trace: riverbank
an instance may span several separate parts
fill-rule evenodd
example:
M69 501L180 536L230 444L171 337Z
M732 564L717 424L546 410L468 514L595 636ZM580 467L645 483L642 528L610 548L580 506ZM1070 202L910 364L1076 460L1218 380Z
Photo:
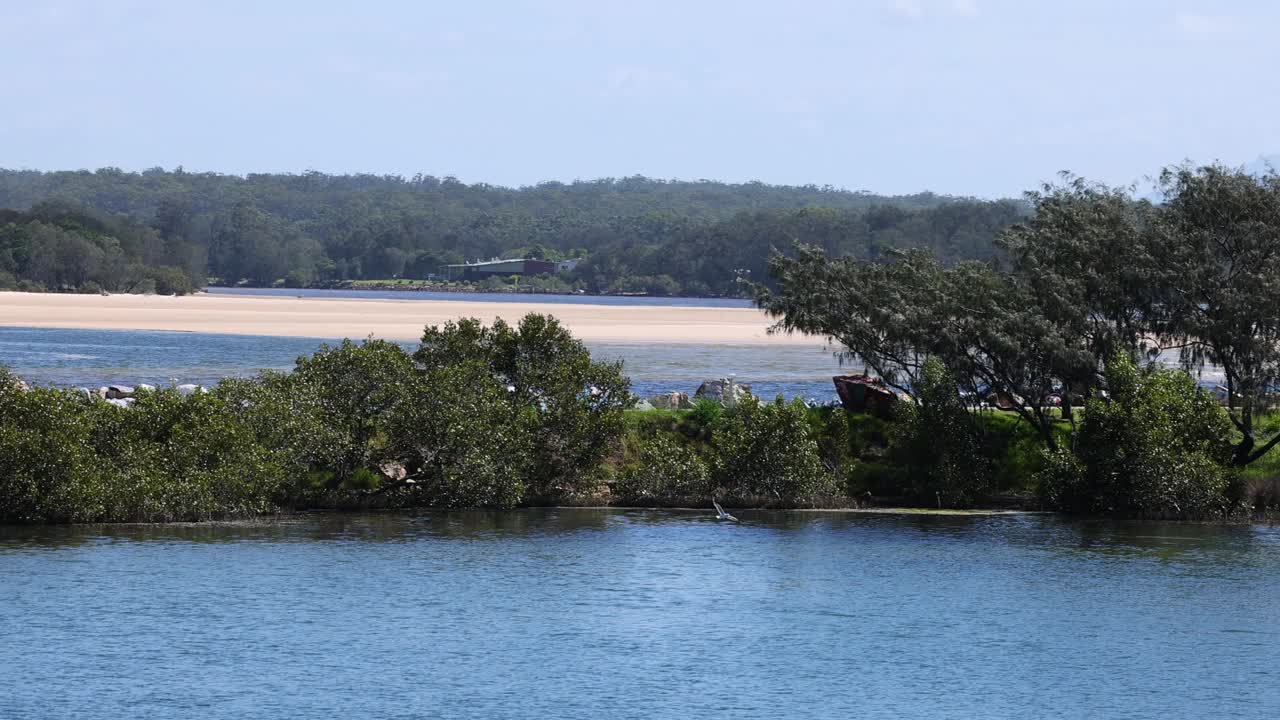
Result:
M201 294L178 297L151 295L91 295L0 292L0 326L121 330L149 330L299 337L375 337L391 340L415 340L421 336L424 325L437 325L464 317L475 317L487 322L499 317L512 322L532 312L553 315L579 339L588 342L690 344L819 344L819 338L794 334L769 335L770 320L761 312L752 308L632 306L471 301L383 300Z

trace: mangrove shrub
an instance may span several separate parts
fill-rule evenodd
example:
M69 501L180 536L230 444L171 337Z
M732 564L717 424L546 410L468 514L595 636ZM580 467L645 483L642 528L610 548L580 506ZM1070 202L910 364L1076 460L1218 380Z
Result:
M764 403L751 399L726 412L714 430L713 439L715 458L712 464L712 481L722 498L792 503L809 501L835 492L834 477L823 467L817 440L808 421L808 408L799 400L788 403Z
M513 507L524 501L536 414L512 402L510 391L494 377L485 364L473 360L454 364L441 364L425 370L411 401L399 404L387 419L385 441L391 455L405 470L408 489L417 503L448 507Z
M613 496L622 502L635 505L687 503L705 503L712 489L709 483L710 471L707 463L699 453L676 433L661 433L641 439L632 459L621 468L612 490Z
M241 422L222 398L204 393L185 397L169 389L140 393L133 407L127 409L88 399L77 392L44 388L19 391L8 374L0 370L0 522L66 522L199 520L272 511L286 475L247 425Z
M486 328L473 318L427 329L413 358L424 372L472 364L487 371L489 382L504 390L509 404L528 420L520 432L528 433L525 450L526 491L541 499L592 490L595 469L616 446L624 427L623 411L632 404L627 377L622 374L620 362L600 362L553 317L529 313L514 327L499 319Z
M971 505L982 497L990 485L992 474L990 461L985 457L981 434L974 415L965 405L958 391L956 378L936 359L929 359L923 365L920 380L916 388L916 404L898 402L896 422L891 437L891 454L904 469L907 482L905 490L918 502L958 507Z
M1198 517L1226 511L1234 428L1225 411L1185 373L1168 370L1140 370L1127 355L1120 354L1110 360L1104 374L1110 399L1091 399L1077 437L1075 454L1053 453L1040 488L1049 505L1065 510L1153 516Z

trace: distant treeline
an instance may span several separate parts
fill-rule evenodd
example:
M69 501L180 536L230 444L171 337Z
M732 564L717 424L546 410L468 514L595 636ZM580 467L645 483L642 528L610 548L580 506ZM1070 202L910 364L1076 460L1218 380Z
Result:
M165 294L186 294L203 284L206 264L206 248L180 238L164 238L154 229L136 224L121 216L114 216L61 202L44 202L25 212L0 209L0 290L99 292L159 292Z
M119 240L122 265L178 268L193 281L211 277L230 283L311 285L363 279L428 278L446 264L506 256L586 256L576 269L547 286L592 292L715 295L741 295L739 277L764 278L770 249L800 243L819 246L831 254L876 259L890 249L927 248L944 261L981 260L995 256L995 234L1026 214L1022 202L957 199L925 193L894 198L822 187L666 181L637 177L568 183L550 182L518 189L460 182L452 177L301 174L254 174L247 177L157 169L132 174L111 168L97 171L55 172L0 170L0 207L33 213L0 217L9 253L0 257L0 272L57 290L91 281L117 287L127 285L123 269L91 275L62 269L65 264L95 265L97 254L78 243L51 266L32 261L50 242L32 238L31 215L54 216L52 224L87 241L113 258L107 238Z

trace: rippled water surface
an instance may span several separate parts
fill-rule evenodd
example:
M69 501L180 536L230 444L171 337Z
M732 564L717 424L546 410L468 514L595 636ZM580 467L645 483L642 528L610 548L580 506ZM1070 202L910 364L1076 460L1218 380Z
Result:
M976 517L743 512L744 525L719 524L701 512L538 510L495 514L319 515L255 525L0 528L0 717L9 718L1165 718L1272 718L1280 715L1280 532L1276 528L1157 524L1071 524L1049 516Z
M298 356L314 352L322 343L336 343L331 339L141 331L10 328L0 327L0 363L32 383L95 387L109 383L167 385L172 379L182 383L212 384L222 377L250 375L264 369L289 370ZM836 397L830 378L842 371L830 351L817 341L810 345L701 345L597 344L589 346L597 358L623 360L637 394L642 396L671 391L693 392L701 381L733 374L741 381L751 383L756 393L768 399L778 394L828 401Z

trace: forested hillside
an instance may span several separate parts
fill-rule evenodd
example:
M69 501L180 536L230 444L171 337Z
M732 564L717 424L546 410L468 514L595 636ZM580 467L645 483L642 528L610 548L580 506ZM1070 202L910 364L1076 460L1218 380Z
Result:
M193 279L301 286L365 279L426 278L446 263L525 255L584 257L574 273L549 281L547 287L603 292L718 295L739 293L738 276L763 277L770 247L786 248L796 241L819 245L832 254L874 257L891 248L926 247L947 261L992 257L994 234L1019 218L1024 209L1018 201L974 201L924 194L890 197L825 188L653 180L641 177L568 183L551 182L519 189L463 183L451 177L302 174L225 175L178 170L131 173L113 169L67 172L0 170L0 207L26 212L56 199L60 213L81 205L95 222L115 228L93 230L99 238L118 233L123 261L149 267L179 267ZM30 265L29 254L14 251L0 261L0 271L56 289L100 279L83 273L54 273ZM30 218L23 214L2 221L28 227ZM147 237L140 251L132 239L138 232Z
M202 284L206 263L205 248L181 238L163 238L154 229L136 224L121 216L113 216L59 202L44 202L26 212L0 209L0 290L10 289L93 292L104 291L186 294Z

